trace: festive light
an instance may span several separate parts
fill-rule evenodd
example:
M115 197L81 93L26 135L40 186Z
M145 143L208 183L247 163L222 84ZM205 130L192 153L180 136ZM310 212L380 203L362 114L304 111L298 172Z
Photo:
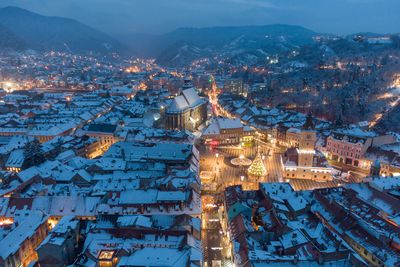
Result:
M9 225L13 224L13 219L8 218L0 221L0 226Z
M250 166L248 170L248 172L254 175L259 176L265 176L267 172L266 171L265 167L262 161L261 155L260 155L259 151L258 151L256 156L254 160Z

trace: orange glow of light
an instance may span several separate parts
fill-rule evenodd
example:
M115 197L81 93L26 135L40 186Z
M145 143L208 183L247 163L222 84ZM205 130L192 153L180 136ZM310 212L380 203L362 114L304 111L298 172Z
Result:
M130 67L125 69L125 72L129 73L133 73L140 72L140 69L135 65L134 67Z
M289 104L291 105L287 105L286 108L288 109L292 109L297 107L297 105L295 104Z
M11 218L7 218L0 221L0 226L10 225L13 224L13 219Z
M54 228L58 222L59 220L49 218L47 222L48 222L50 230Z
M387 93L383 94L377 97L377 99L385 99L394 97L394 95L390 93Z
M101 252L99 256L99 259L112 259L114 252L115 251L104 250L102 251Z
M385 219L387 222L398 228L400 227L399 225L398 225L393 221L389 219Z

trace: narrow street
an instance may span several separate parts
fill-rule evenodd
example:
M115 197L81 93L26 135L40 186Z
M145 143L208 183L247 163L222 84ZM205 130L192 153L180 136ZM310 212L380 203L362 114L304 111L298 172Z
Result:
M341 180L325 181L316 181L305 179L287 179L282 177L281 156L282 148L276 147L266 143L265 144L259 143L258 148L262 156L264 165L267 171L267 176L258 178L249 176L247 170L249 166L235 166L230 163L231 159L243 156L251 160L255 158L257 151L257 146L242 147L238 145L232 146L220 146L211 150L209 146L199 146L200 156L200 172L205 171L212 174L210 179L203 182L203 191L202 195L203 199L202 236L204 251L204 266L212 266L213 262L215 266L231 266L229 244L228 238L224 235L218 210L221 203L221 195L226 187L233 185L242 185L244 190L257 190L260 182L267 183L290 183L294 190L311 190L321 188L336 187L345 182ZM349 182L354 182L363 174L354 172L352 174Z
M223 233L221 223L218 214L218 207L214 208L203 210L202 236L204 251L204 266L212 266L213 261L216 263L225 262L227 254L229 253L227 249L227 241Z

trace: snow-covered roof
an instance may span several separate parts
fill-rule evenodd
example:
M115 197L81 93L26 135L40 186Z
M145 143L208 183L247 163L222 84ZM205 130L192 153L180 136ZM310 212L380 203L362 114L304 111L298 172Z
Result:
M12 231L5 236L5 238L0 241L0 258L5 259L19 250L21 244L27 239L31 237L36 233L36 229L43 223L47 220L43 213L39 212L32 212L27 218Z
M193 107L201 103L201 99L200 98L196 92L193 88L190 88L182 91L182 95L183 95L187 102L190 107Z
M25 160L24 151L23 149L16 149L18 150L14 150L10 155L5 165L7 167L18 167L18 168L22 167L24 160Z
M224 118L220 117L216 119L220 129L232 129L243 128L243 126L239 118Z
M176 96L173 100L170 106L168 107L167 112L175 113L176 112L180 112L185 110L190 107L189 106L184 97L185 96L179 95L181 96Z
M153 266L176 267L182 267L186 266L190 255L189 250L181 250L176 248L160 247L146 247L137 251L133 254L129 256L122 257L119 264L122 266L129 266L133 263L138 266Z
M204 130L202 134L205 135L218 135L220 134L220 130L218 125L217 123L213 123L211 124Z
M174 113L181 112L189 108L193 108L203 103L202 99L201 99L193 88L188 88L190 89L183 90L181 95L175 97L172 101L170 105L167 109L166 111L170 113Z
M296 128L290 128L286 131L288 132L297 133L295 134L300 134L301 130L300 132L300 129Z
M118 142L112 145L109 149L104 155L103 160L107 158L122 158L123 153L126 161L139 162L145 160L154 160L165 161L163 160L181 161L189 159L190 155L191 155L194 148L193 145L188 144L172 143L151 143L143 144L132 142L125 141L127 142Z

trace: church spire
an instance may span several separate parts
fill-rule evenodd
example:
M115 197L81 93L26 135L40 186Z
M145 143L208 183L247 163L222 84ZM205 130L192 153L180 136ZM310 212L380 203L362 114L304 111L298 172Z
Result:
M311 111L310 111L307 116L306 121L303 126L303 130L314 130L315 128Z
M189 73L187 73L185 77L183 87L182 85L182 90L188 89L193 87L191 81L191 79Z

